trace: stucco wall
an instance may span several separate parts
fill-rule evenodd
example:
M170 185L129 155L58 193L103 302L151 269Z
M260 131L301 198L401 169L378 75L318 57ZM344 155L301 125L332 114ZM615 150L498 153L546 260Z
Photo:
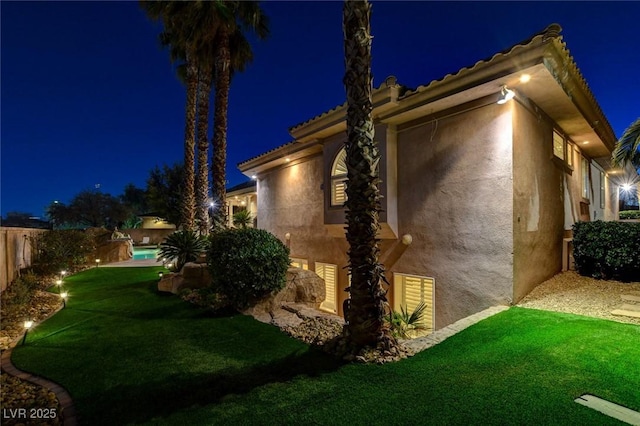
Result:
M384 255L389 271L435 278L436 295L435 318L436 328L440 328L468 315L495 304L509 304L511 296L512 270L512 186L511 173L512 151L511 144L512 132L511 113L508 105L490 104L473 110L407 129L398 128L398 200L399 234L411 234L413 243L407 247L396 242Z
M566 191L579 195L580 188L579 173L574 173L565 180L565 172L553 158L552 147L553 123L543 115L534 113L519 103L513 102L514 113L513 174L514 198L513 197L514 270L513 301L517 302L539 284L561 270L562 262L562 242L565 219L564 199ZM574 162L574 170L580 167L579 162Z
M31 266L32 262L32 247L29 239L43 232L48 232L42 229L22 228L0 227L0 289L5 290L11 281L15 279L20 270Z
M315 262L329 263L338 265L338 289L341 298L338 304L339 314L342 314L343 289L348 286L347 273L343 268L346 264L346 240L331 237L324 225L324 193L322 188L323 178L323 158L321 154L271 171L259 177L258 184L258 208L259 214L258 227L269 231L285 242L285 234L290 233L289 245L292 257L308 259L310 270L315 270Z

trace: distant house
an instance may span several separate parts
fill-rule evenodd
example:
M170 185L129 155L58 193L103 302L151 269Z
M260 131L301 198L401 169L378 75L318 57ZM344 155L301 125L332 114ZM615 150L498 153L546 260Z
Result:
M253 219L253 226L257 226L257 200L256 183L253 179L248 181L231 187L226 190L229 226L233 226L233 215L240 211L247 210Z
M419 301L425 301L435 330L491 305L516 303L540 283L562 270L563 239L577 220L615 219L617 214L617 188L610 178L613 171L608 160L617 138L559 34L561 28L555 24L531 38L474 65L415 89L404 87L391 77L373 91L375 131L382 157L379 167L382 197L381 228L381 259L391 286L388 299L396 310L405 305L411 310ZM316 271L326 281L327 297L321 308L341 315L349 279L346 268L348 246L344 234L344 209L346 176L344 145L346 103L289 129L294 141L238 164L243 174L257 176L258 226L288 241L294 263ZM507 101L502 97L513 93L516 97Z
M175 225L170 223L165 219L156 213L145 213L138 216L142 219L142 223L139 228L146 229L176 229Z

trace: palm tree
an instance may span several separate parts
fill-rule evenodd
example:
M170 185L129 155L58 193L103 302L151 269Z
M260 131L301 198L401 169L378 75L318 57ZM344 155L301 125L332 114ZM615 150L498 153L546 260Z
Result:
M178 1L140 1L141 6L152 19L163 21L164 32L161 36L161 43L171 45L172 60L184 55L185 65L186 102L185 113L184 160L184 173L183 190L181 206L181 224L185 230L195 230L195 157L194 153L198 80L198 70L196 50L196 32L193 26L189 24L191 14L190 3Z
M226 158L228 101L231 76L234 71L241 71L252 58L251 50L243 32L252 32L260 39L264 39L268 34L268 21L257 1L230 1L225 3L228 7L225 20L221 21L218 30L215 43L215 65L214 69L215 89L214 132L213 136L212 183L213 196L218 206L214 212L213 224L216 228L227 225L226 183Z
M351 275L350 298L345 305L345 323L344 336L359 348L382 344L385 348L395 347L397 343L385 321L385 314L390 311L382 284L385 280L383 267L379 262L379 250L376 235L379 228L380 195L378 187L378 163L381 157L374 138L371 94L372 90L370 21L371 5L366 1L345 1L343 11L343 21L345 60L345 70L344 82L347 99L347 127L346 158L348 173L346 212L349 270Z
M612 155L613 163L617 165L623 165L628 162L632 164L636 169L640 169L640 117L627 128L622 136L618 141Z

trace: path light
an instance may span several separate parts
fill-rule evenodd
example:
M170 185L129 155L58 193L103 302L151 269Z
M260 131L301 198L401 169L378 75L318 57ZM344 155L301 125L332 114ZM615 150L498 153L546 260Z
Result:
M99 266L101 260L98 258L95 259L96 267L100 267Z
M32 327L33 325L33 321L31 320L25 320L24 323L25 333L22 342L22 346L25 343L28 332Z
M60 295L63 301L63 309L66 308L66 300L68 296L68 293L66 292L64 292L60 294Z
M166 267L167 267L167 269L171 270L172 266L173 268L173 263L168 263Z
M58 281L57 279L55 283L58 288L58 292L60 295L61 287L63 282L60 278Z
M163 275L163 273L164 272L160 271L158 273L159 278L162 279Z
M64 277L67 273L67 271L66 270L62 270L60 273L61 277Z

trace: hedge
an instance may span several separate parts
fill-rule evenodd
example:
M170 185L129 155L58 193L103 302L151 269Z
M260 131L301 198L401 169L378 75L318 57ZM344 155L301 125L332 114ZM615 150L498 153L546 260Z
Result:
M579 222L573 225L573 252L576 268L581 275L589 276L600 279L615 279L623 281L640 281L640 223L612 222L595 221L593 222Z
M619 213L619 217L621 220L636 219L640 219L640 210L628 210L624 211L620 211Z

